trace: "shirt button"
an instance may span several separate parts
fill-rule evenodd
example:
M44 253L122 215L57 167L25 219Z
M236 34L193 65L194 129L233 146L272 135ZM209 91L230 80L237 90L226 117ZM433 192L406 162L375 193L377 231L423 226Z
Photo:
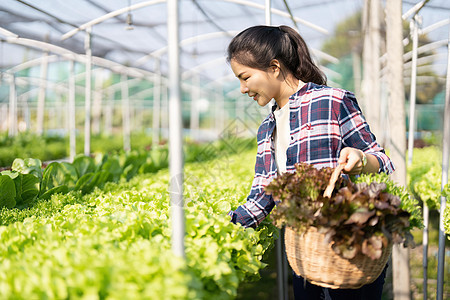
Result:
M292 135L291 138L292 141L294 139Z
M288 163L292 163L290 162L293 160L289 159L287 161Z

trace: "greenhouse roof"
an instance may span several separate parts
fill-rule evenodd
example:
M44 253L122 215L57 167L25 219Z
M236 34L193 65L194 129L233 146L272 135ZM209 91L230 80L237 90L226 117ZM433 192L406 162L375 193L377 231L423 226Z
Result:
M85 54L85 29L91 25L92 39L92 55L106 60L151 72L155 71L159 57L162 75L167 73L167 13L165 0L112 0L108 1L94 0L51 0L47 1L31 0L3 0L0 4L0 29L0 38L2 42L0 48L0 67L3 71L22 63L42 56L42 44L38 45L21 41L20 46L14 36L49 43L55 47L49 51L59 55L58 50L67 50L80 54ZM179 0L180 14L180 64L182 76L186 77L195 72L209 81L233 77L225 61L226 48L232 36L243 29L253 25L266 23L265 0ZM310 0L304 1L272 0L271 24L277 25L284 24L297 28L310 46L315 58L336 61L320 51L322 43L333 34L336 24L362 8L364 1L346 0ZM430 24L447 17L450 9L447 0L434 0L422 10L428 15L423 22ZM403 1L403 7L405 11L413 7L416 1Z

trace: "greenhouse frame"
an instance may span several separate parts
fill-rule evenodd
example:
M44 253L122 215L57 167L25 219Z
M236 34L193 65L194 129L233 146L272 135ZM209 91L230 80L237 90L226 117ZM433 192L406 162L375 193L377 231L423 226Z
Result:
M450 141L450 9L448 1L354 0L323 1L263 0L80 0L74 1L3 0L0 6L0 153L7 152L11 144L25 135L62 138L67 149L64 157L42 158L44 165L73 163L81 157L95 157L92 144L101 136L112 140L116 135L121 138L119 152L133 154L134 134L147 141L146 152L167 150L167 165L157 169L168 169L167 196L170 221L170 255L194 275L189 265L191 246L187 239L192 221L187 209L192 205L190 193L200 179L185 171L186 165L200 162L199 155L218 160L222 168L210 177L217 178L232 164L215 143L220 140L238 158L242 149L227 140L250 141L255 151L258 126L271 111L271 104L261 108L240 91L240 86L227 61L227 47L233 37L244 29L255 25L290 26L299 32L308 44L313 58L327 78L327 85L338 88L352 89L372 131L398 168L391 179L405 188L421 207L423 225L419 231L422 254L420 281L410 271L410 250L394 244L389 270L392 282L387 298L412 299L444 299L450 296L448 256L450 236L450 210L448 206ZM274 231L268 226L260 230L274 235L247 247L264 244L264 251L274 248L276 277L276 298L293 300L289 285L291 273L283 242L284 229ZM226 274L220 275L189 280L183 299L208 297L214 295L205 282L215 281L220 288ZM71 298L76 288L65 282L68 291L27 293L44 299ZM417 149L419 143L430 143L436 156L433 162L418 163ZM0 289L10 292L8 300L17 297L6 276L0 275ZM6 236L11 228L30 221L24 218L10 224L2 219L1 228ZM205 146L190 162L187 149L192 144ZM216 296L226 299L239 297L240 290L234 288ZM102 299L121 297L101 291L92 293ZM23 212L40 201L39 195L27 206L13 208ZM15 171L13 163L0 166L2 173ZM145 286L136 285L139 297L146 299ZM435 260L429 264L432 243L436 246ZM246 284L247 274L239 277L238 285ZM433 220L437 221L436 236L431 234ZM9 262L4 255L0 260L0 269ZM77 295L87 297L88 291L84 290ZM205 191L197 191L200 199ZM247 238L256 240L251 232ZM119 165L126 159L117 158ZM262 261L262 253L255 261Z

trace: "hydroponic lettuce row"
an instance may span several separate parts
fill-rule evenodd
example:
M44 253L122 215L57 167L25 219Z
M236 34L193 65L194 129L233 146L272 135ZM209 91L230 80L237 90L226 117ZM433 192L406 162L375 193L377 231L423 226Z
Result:
M233 299L236 295L239 282L259 278L259 270L264 267L260 257L273 245L276 228L266 220L256 231L231 223L226 213L243 202L250 188L254 158L254 151L223 157L210 162L186 164L184 196L185 202L186 230L185 242L186 261L175 257L171 250L170 198L168 193L169 173L166 169L153 174L138 174L129 181L107 182L102 189L97 188L87 195L78 190L73 190L65 194L54 194L47 200L37 201L32 207L20 210L3 208L0 216L4 225L0 229L0 299L212 299Z
M23 209L29 206L38 199L49 199L53 194L64 193L74 190L80 191L85 194L92 192L96 188L101 188L108 182L118 182L122 180L129 180L138 174L153 173L164 168L168 167L168 147L157 147L147 151L132 151L115 154L98 154L93 157L80 155L75 158L72 163L64 162L52 162L43 168L41 160L33 158L15 158L10 170L0 171L0 207L15 208ZM218 156L224 156L247 151L253 143L248 139L236 139L224 139L213 143L203 144L189 143L184 149L186 162L198 162L210 160Z
M279 202L272 213L272 219L278 227L285 225L294 228L300 233L304 232L311 226L317 227L321 233L325 233L326 241L332 244L333 250L344 257L350 259L360 252L373 259L379 258L382 253L382 249L392 242L397 243L403 242L405 246L413 246L413 240L410 231L410 219L411 215L408 211L401 208L401 196L387 192L387 183L374 180L369 183L363 181L370 179L370 174L364 177L357 182L353 182L340 177L337 182L332 197L324 197L323 193L334 169L330 168L323 168L319 170L306 163L298 163L294 173L284 174L272 181L266 188L266 192L272 194L275 200ZM384 181L390 181L385 176ZM400 195L405 191L399 190Z

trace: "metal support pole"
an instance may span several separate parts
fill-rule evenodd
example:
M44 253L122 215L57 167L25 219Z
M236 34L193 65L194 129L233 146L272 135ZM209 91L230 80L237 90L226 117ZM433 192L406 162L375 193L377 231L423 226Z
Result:
M422 243L423 247L423 257L422 261L423 269L423 299L426 300L428 299L427 293L428 289L428 277L427 273L428 267L428 248L429 234L428 236L429 230L429 208L426 203L425 201L423 204L423 217L424 221L423 235L423 239Z
M448 51L447 66L446 89L444 116L443 141L442 160L442 168L441 191L448 182L448 174L450 150L450 31L449 29ZM445 253L445 242L446 238L444 228L444 213L446 206L446 197L441 196L440 208L439 231L438 265L437 284L437 291L436 300L443 300L444 275Z
M416 129L416 117L415 113L416 97L417 62L418 56L418 34L419 26L421 22L421 18L416 14L410 23L412 34L413 43L411 67L411 76L410 99L410 115L409 124L408 147L408 165L412 164L414 144L414 133ZM425 200L423 203L423 213L424 225L422 246L423 244L423 257L422 261L423 269L423 298L424 300L428 299L428 273L427 275L428 266L429 225L429 208Z
M130 151L131 149L130 135L131 131L130 126L130 109L129 98L128 77L122 73L121 78L121 93L122 101L121 99L122 105L122 125L123 141L123 145L124 151Z
M30 127L31 129L31 116L29 104L29 94L25 94L27 95L23 95L22 100L17 102L23 102L23 116L25 123L25 130L29 131L28 130ZM19 130L20 130L24 129L22 127L21 129L19 125Z
M271 0L265 0L265 21L266 25L270 26L271 24Z
M68 89L69 87L68 102L68 107L69 125L70 147L70 161L73 161L76 155L76 118L75 95L75 81L74 66L74 62L72 59L69 63L69 82Z
M184 220L183 197L183 179L182 125L180 75L179 64L179 9L177 0L167 0L167 6L168 16L167 20L168 36L169 81L169 105L170 109L169 114L169 152L170 186L169 188L171 203L172 235L172 249L175 255L181 257L185 257L184 248L184 237L185 233Z
M92 132L95 134L100 134L101 130L100 121L102 113L103 90L104 76L103 70L97 68L94 74L94 89L92 107Z
M152 128L153 126L152 144L153 148L159 144L160 130L160 126L161 120L160 122L161 104L161 82L160 63L160 59L157 59L155 63L155 70L153 90L153 99Z
M45 52L41 63L40 78L41 78L38 96L37 103L37 112L36 133L38 134L43 134L44 124L45 106L46 90L48 67L48 52Z
M199 75L195 73L193 76L191 91L191 103L190 120L190 124L191 136L193 140L197 140L199 136L199 112L198 101L200 97L200 80Z
M284 241L283 235L284 229L280 229L279 232L279 237L276 241L276 246L277 268L277 279L278 299L281 300L287 300L287 294L286 283L287 285L286 266L287 262L285 260L285 254L283 245Z
M282 254L283 270L283 274L284 278L283 287L284 300L288 300L288 295L289 297L288 290L288 282L290 267L287 258L286 254L286 250L284 242L282 244ZM285 238L285 228L283 228L281 232L281 236L283 242Z
M17 133L17 98L16 87L15 74L10 74L10 82L9 103L9 136L15 136Z
M169 100L168 91L169 87L166 85L161 85L161 134L167 138L168 137L169 119Z
M223 133L224 127L224 121L226 117L226 114L224 102L223 88L220 84L219 86L218 84L217 89L216 107L215 127L216 127L217 136L219 136Z
M89 156L91 151L90 147L91 129L91 80L92 53L91 46L91 27L86 28L85 45L86 56L85 87L85 138L84 151L84 155Z
M0 132L5 131L8 127L8 104L5 103L0 105L0 118L1 122L0 123Z
M419 19L417 15L410 21L410 28L412 36L413 45L412 54L411 79L410 92L410 102L409 123L408 146L408 165L411 165L412 161L414 143L415 121L415 115L416 93L416 88L417 66L417 59L418 37L418 23Z
M114 111L114 104L115 100L113 91L109 91L107 94L107 98L105 111L104 126L104 132L107 136L112 134L112 122Z
M408 138L408 165L412 165L414 142L414 136L416 125L415 111L416 99L416 88L418 45L418 34L419 18L416 14L410 22L410 28L413 42L412 49L411 74L410 93L409 127ZM426 201L423 204L423 214L424 222L423 239L422 243L423 247L423 257L422 261L423 271L423 295L424 299L427 299L428 279L427 273L428 265L428 233L429 211Z

